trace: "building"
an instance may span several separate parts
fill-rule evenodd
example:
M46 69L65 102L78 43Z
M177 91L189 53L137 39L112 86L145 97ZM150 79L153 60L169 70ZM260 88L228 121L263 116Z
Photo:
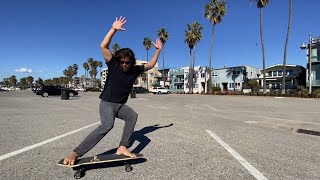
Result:
M311 72L311 85L312 91L313 91L320 88L320 37L312 38L310 36L311 41L307 46L306 51L307 56L306 61L307 62L306 67L306 86L309 87L309 72ZM309 71L309 61L308 59L309 55L308 50L310 46L310 43L311 43L311 58L310 56L311 62L311 71ZM303 46L302 47L303 49Z
M94 84L93 81L94 83L94 79L89 77L85 77L83 74L81 77L75 77L73 81L72 80L72 84L69 84L69 86L77 88L92 88Z
M157 82L156 81L157 86L166 87L164 88L169 88L171 80L170 77L170 71L173 70L168 68L166 69L159 69L158 72L158 76L156 76ZM166 81L164 86L164 79L165 78ZM164 77L163 76L164 73Z
M174 93L189 93L189 67L181 67L183 68L174 69L173 71L173 69L168 72L170 79L169 77L170 83L170 91ZM193 82L193 93L197 94L198 93L203 93L207 92L206 82L208 82L209 78L208 68L207 67L197 66L198 67L194 67Z
M223 91L229 91L227 90L236 91L242 91L242 89L246 80L255 79L259 77L260 73L259 69L252 66L245 65L247 66L241 66L229 67L219 68L213 69L212 74L212 85L216 87L220 87L222 92Z
M207 67L197 66L195 68L194 66L193 81L193 93L203 93L207 92L206 82L209 80L209 76L208 69ZM189 67L185 67L181 69L185 70L184 71L185 80L184 81L184 92L187 93L189 92Z
M171 78L170 87L170 92L173 93L181 93L185 92L184 87L185 75L184 69L180 68L181 69L172 69L169 74L170 80Z
M306 69L303 67L299 65L286 65L286 74L285 72L286 80L286 89L296 89L300 86L304 86L305 88L306 82ZM266 79L266 88L269 89L281 89L283 73L283 65L281 64L277 64L266 68L265 69L266 75L265 73ZM259 82L259 83L263 88L263 79L264 73L260 73L263 74L258 78Z

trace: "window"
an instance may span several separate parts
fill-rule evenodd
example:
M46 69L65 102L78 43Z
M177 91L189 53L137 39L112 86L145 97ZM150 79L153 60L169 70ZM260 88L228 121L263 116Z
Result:
M239 89L240 87L240 83L235 83L236 85L236 87L234 88Z
M272 71L272 75L273 77L277 76L277 71Z
M313 62L318 60L320 58L316 56L318 56L319 48L312 48L311 51L311 61Z
M237 71L233 71L233 75L239 75L240 73L240 71L238 69Z
M290 70L286 70L286 75L293 75L293 70L291 68Z
M313 75L314 76L315 74L315 77L312 78L315 80L320 80L320 64L315 64L317 65L312 65Z
M273 76L272 75L272 71L269 71L268 74L269 77Z
M282 72L284 71L281 70L279 71L278 72L278 76L282 76Z

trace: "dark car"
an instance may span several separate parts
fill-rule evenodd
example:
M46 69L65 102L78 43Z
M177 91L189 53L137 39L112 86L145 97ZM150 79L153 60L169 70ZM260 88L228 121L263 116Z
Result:
M142 87L133 87L133 90L137 91L135 92L138 93L149 93L149 92L146 88Z
M69 96L72 97L79 94L78 93L78 92L74 90L70 89L67 89L60 86L42 86L42 88L41 89L36 91L37 96L38 95L42 95L44 97L48 97L50 95L60 95L62 94L62 90L67 90L69 92Z

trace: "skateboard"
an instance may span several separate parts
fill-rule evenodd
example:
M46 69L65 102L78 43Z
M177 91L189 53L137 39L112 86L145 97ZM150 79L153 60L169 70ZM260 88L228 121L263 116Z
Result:
M105 155L100 155L89 157L79 158L74 165L64 165L63 163L64 159L60 160L58 163L59 167L60 166L77 169L74 175L75 180L76 179L80 179L84 174L86 170L85 166L89 165L105 163L118 162L124 162L125 170L126 172L130 172L133 169L130 162L131 161L142 158L144 156L141 154L135 154L136 156L137 157L133 158L123 155L109 154Z

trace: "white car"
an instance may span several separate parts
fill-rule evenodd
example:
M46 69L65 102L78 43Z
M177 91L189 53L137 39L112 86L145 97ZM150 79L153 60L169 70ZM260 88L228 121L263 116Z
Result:
M169 94L170 92L170 90L168 89L166 89L162 87L155 87L154 89L153 87L152 93L155 94Z
M76 88L73 90L78 91L83 91L84 93L85 89L83 88Z

